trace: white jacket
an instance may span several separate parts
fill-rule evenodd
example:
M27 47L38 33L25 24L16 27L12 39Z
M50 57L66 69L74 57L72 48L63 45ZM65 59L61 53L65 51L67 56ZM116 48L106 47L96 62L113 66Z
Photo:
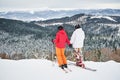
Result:
M73 46L73 48L82 48L84 44L85 34L83 30L81 29L83 28L79 28L75 30L72 35L71 38L70 42Z

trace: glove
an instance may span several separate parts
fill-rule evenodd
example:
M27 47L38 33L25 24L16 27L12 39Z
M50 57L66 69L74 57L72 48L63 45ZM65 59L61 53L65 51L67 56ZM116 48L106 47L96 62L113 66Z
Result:
M54 39L53 39L51 41L54 45Z
M69 47L72 48L72 44L69 44Z

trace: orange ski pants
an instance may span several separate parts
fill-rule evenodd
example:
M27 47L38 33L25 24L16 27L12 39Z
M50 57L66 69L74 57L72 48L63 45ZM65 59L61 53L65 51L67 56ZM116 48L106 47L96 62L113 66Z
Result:
M64 55L65 48L60 48L56 47L56 54L59 66L66 64L67 64L67 62L65 54Z

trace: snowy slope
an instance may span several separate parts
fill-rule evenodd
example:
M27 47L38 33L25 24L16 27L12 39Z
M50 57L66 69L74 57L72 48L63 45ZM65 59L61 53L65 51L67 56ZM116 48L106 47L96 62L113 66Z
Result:
M22 60L17 61L11 60L6 60L0 59L0 80L120 80L120 75L119 77L120 71L120 63L114 62L115 61L101 62L97 62L87 61L85 62L86 66L90 68L94 68L98 70L95 72L87 70L77 67L73 65L73 62L68 61L68 65L71 70L72 68L72 72L66 73L61 70L57 65L57 63L53 63L53 62L46 60L38 59L34 60L36 59Z
M118 22L112 18L108 16L92 16L91 19L96 18L103 18L116 22Z

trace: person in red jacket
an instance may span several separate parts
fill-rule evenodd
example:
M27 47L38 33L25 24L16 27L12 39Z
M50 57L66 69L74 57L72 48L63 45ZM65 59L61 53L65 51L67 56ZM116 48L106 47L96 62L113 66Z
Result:
M70 44L70 42L66 33L63 27L64 26L59 26L58 28L58 32L56 33L56 37L53 41L53 43L55 43L56 50L56 54L59 66L59 67L63 68L61 69L67 68L67 62L66 57L64 53L66 45L66 42L69 46Z

